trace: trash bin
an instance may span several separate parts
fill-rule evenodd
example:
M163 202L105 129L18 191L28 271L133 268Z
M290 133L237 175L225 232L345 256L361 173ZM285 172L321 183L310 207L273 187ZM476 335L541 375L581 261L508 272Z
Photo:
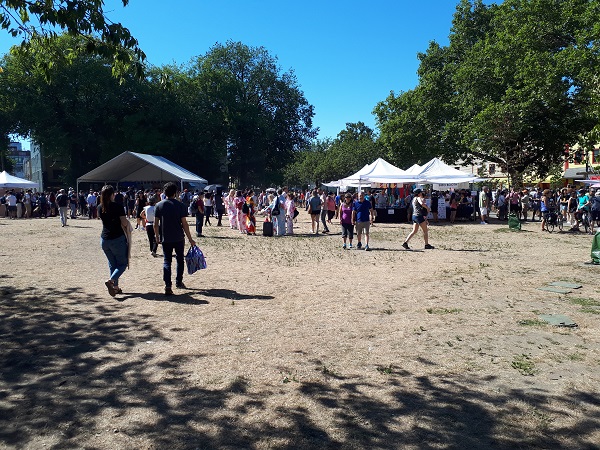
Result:
M508 217L508 225L511 230L515 230L517 231L521 230L521 223L517 215L515 214L509 214Z
M594 236L592 242L591 256L593 265L594 264L600 264L600 231L598 231Z

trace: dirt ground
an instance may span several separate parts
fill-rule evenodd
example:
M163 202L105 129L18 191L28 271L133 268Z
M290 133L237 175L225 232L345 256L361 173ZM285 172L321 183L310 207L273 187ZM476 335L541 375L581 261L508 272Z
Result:
M125 294L115 299L106 293L107 263L99 245L100 221L83 219L73 220L63 229L58 219L0 220L0 359L0 447L14 449L213 449L249 449L520 448L600 448L600 267L582 264L590 259L591 235L541 232L538 223L525 225L522 232L509 232L506 224L431 225L431 242L437 249L423 252L422 234L413 239L414 252L400 248L409 225L380 224L372 229L371 252L341 249L341 234L309 236L309 218L302 211L293 237L242 236L226 227L207 227L199 243L207 258L208 269L183 278L188 287L172 297L163 297L162 258L151 258L144 233L135 231L131 265L120 281ZM578 324L577 328L554 327L538 320L539 314L566 314ZM564 295L536 289L558 280L581 283L584 287Z

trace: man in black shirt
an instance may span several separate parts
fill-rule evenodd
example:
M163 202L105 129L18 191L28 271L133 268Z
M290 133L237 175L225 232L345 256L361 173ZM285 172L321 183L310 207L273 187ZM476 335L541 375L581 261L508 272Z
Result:
M184 244L186 235L191 246L195 246L195 242L192 238L187 221L187 210L183 204L175 199L177 188L176 183L170 182L164 185L164 192L167 198L156 205L155 210L154 232L157 241L162 244L164 256L163 271L163 277L165 284L165 295L172 295L171 265L172 261L173 251L175 251L177 267L176 268L176 288L186 288L183 282L184 262Z
M65 193L65 189L61 189L58 196L56 196L56 203L58 206L61 223L62 228L67 225L67 212L70 200L68 195Z

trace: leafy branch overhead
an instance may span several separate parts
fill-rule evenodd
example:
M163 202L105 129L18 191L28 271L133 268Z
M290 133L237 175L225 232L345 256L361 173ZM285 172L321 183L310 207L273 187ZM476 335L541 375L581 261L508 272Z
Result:
M563 160L565 145L578 143L585 147L597 138L600 121L599 97L597 68L600 64L600 29L597 24L600 11L600 0L506 0L501 3L486 4L481 0L460 0L454 16L448 47L432 42L426 52L419 55L419 83L413 90L396 95L392 92L388 98L377 105L374 111L381 134L381 140L398 162L411 163L434 156L441 156L449 162L464 162L490 161L499 164L503 170L518 178L527 173L543 178Z
M129 70L139 77L143 75L143 63L146 57L135 38L131 35L130 31L119 23L112 23L103 10L104 0L66 0L61 1L45 0L32 1L20 0L0 0L0 27L14 37L23 37L20 45L12 48L14 53L26 53L42 47L52 57L46 59L46 69L50 69L54 61L63 59L71 62L77 54L84 53L100 56L110 61L114 76L121 77ZM67 52L58 52L56 47L51 45L52 40L60 33L66 33L72 36L80 36L85 38L77 41L78 45ZM127 6L130 0L122 0L123 5Z

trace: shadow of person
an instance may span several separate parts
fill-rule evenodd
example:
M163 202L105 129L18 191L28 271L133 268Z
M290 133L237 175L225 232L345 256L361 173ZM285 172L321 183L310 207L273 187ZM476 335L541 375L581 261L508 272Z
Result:
M269 295L247 294L238 293L237 291L228 289L196 289L195 291L205 296L210 297L218 297L233 300L271 300L275 298Z
M174 295L167 296L162 293L151 292L143 293L125 293L114 298L118 301L123 301L138 298L149 301L162 301L180 304L193 305L204 305L210 303L206 300L198 299L193 297L190 293L183 291L174 291Z

